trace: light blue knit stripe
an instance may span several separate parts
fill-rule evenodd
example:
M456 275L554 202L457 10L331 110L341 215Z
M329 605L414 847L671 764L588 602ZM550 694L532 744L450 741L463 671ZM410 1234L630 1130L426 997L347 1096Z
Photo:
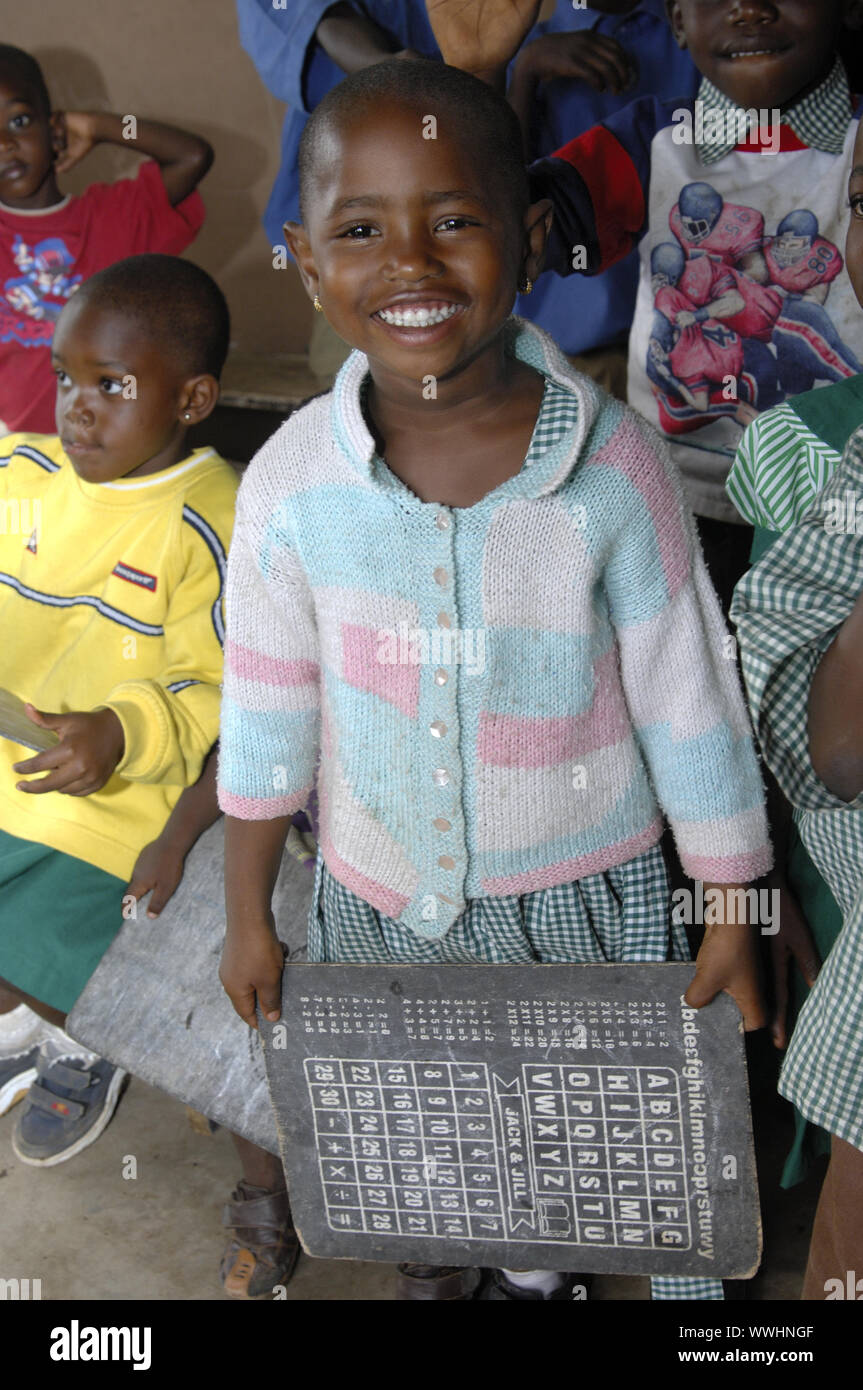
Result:
M310 782L314 766L319 722L316 712L252 711L236 706L227 693L223 693L221 717L222 737L220 748L219 780L221 785L233 795L264 799L302 789Z
M495 674L493 683L467 677L465 684L473 680L479 690L483 685L487 703L483 706L488 712L530 718L558 718L575 716L589 708L593 695L593 665L599 653L594 651L594 639L590 636L533 629L491 628L485 632L487 668ZM495 661L496 646L502 646L506 654L505 662ZM561 671L571 673L568 680L560 680Z
M737 738L725 724L689 739L673 738L668 723L637 730L637 736L648 757L658 797L667 816L686 821L703 823L728 818L759 806L763 800L758 768L751 755L749 738ZM723 767L724 779L716 779L715 767Z
M524 801L524 844L504 850L482 851L476 855L476 864L468 878L467 897L479 896L483 880L510 877L523 873L537 872L549 865L583 857L627 841L643 832L657 816L656 805L644 768L639 768L636 775L612 810L595 824L578 833L532 843L530 806Z

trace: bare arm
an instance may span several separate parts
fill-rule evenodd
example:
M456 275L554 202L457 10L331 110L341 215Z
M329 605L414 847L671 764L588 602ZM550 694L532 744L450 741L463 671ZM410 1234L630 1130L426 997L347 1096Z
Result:
M139 900L148 893L152 893L147 909L147 916L153 918L158 916L177 888L182 878L186 856L200 837L221 815L216 792L217 751L214 746L197 781L183 791L159 836L143 848L136 861L125 895Z
M405 52L388 32L367 18L361 15L348 3L337 3L328 10L319 23L315 36L321 47L332 60L347 73L352 73L401 52Z
M863 590L853 608L819 663L811 684L808 711L810 757L816 773L828 789L845 801L852 801L863 789Z
M211 146L199 137L164 123L104 112L88 112L77 111L64 113L61 119L66 142L55 166L56 173L61 174L72 168L97 144L106 143L130 147L137 153L154 159L159 166L166 193L171 204L175 205L191 194L212 164L213 154Z
M277 937L272 909L272 897L291 820L290 816L258 821L247 821L227 816L225 830L225 882L227 930L220 971L220 979L237 1013L253 1028L257 1027L255 1004L257 996L262 1011L271 1022L279 1018L283 952Z

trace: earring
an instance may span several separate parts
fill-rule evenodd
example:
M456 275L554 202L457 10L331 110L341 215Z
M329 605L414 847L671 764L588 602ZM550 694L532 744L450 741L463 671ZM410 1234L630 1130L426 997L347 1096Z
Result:
M523 284L519 286L519 292L526 295L530 294L533 288L533 283L526 275L524 278Z
M185 411L183 416L184 420L189 421L191 418L191 411Z
M316 312L323 312L323 306L320 299L318 294L316 294L313 301L313 306Z

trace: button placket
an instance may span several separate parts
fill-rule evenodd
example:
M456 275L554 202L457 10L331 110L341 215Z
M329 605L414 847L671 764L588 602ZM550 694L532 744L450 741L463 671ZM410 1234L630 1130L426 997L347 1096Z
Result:
M433 936L443 935L456 915L462 891L465 862L465 843L459 843L459 829L463 822L460 805L462 774L459 756L456 713L457 667L452 664L453 647L449 635L457 625L454 600L453 518L448 510L438 506L430 516L424 538L428 560L422 565L429 579L427 611L432 618L430 635L434 640L429 665L421 670L420 736L426 745L430 774L427 783L430 812L423 833L427 848L423 856L425 882L420 889L420 897L437 903L436 920L423 922L423 930ZM448 664L435 663L445 652ZM441 643L440 633L447 633L447 645Z

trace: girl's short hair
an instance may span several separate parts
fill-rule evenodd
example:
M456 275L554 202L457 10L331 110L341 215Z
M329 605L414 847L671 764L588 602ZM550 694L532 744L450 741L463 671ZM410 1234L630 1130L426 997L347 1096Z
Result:
M461 70L434 60L387 59L352 74L328 93L313 112L303 132L298 151L300 207L304 221L311 201L315 177L326 132L361 116L391 99L417 110L421 116L434 115L440 128L445 115L452 119L446 127L447 136L460 138L478 158L484 172L498 179L504 193L520 216L530 201L527 177L522 154L522 134L516 115L505 99L486 83Z

